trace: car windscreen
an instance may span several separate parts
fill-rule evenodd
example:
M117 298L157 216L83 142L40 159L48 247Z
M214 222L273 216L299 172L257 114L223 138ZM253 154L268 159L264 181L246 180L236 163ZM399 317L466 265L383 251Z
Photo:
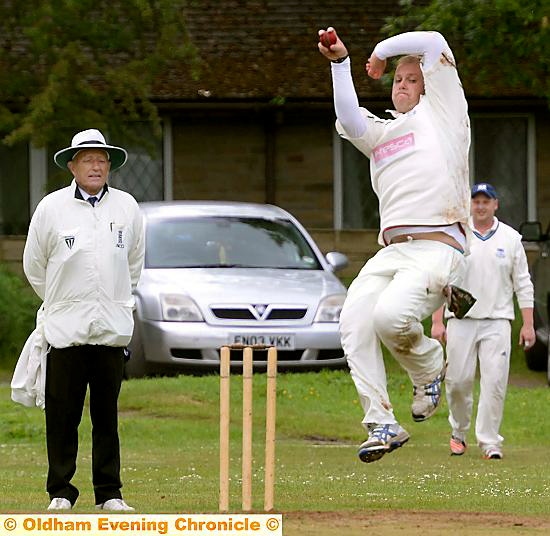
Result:
M244 217L187 217L176 219L152 219L147 222L145 264L146 268L235 267L318 270L322 268L315 254L303 235L293 223L287 220Z

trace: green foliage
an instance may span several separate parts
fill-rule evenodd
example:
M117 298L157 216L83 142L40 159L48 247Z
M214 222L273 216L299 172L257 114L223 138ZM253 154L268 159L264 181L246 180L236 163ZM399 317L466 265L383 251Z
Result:
M35 326L36 312L40 304L40 300L25 282L0 264L0 322L0 368L13 369L25 341Z
M389 35L412 30L437 30L445 36L451 47L459 64L462 79L471 82L475 91L481 94L492 94L496 88L505 94L509 91L546 98L550 103L550 24L547 0L535 0L527 2L520 0L502 0L491 2L483 0L433 0L428 3L411 0L401 0L404 15L387 20L384 31Z
M176 62L187 63L193 73L198 67L197 53L187 34L182 2L170 0L31 0L24 2L7 1L0 4L0 133L7 144L30 139L36 146L65 144L68 134L90 125L106 131L115 139L128 134L125 125L132 121L149 121L160 134L160 122L156 107L150 101L154 79ZM134 135L131 140L139 145L144 141Z

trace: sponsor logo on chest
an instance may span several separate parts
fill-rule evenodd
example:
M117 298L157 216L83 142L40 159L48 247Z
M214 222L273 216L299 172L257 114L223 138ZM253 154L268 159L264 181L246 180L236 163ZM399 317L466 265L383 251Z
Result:
M375 162L378 165L394 157L401 152L415 146L414 132L393 139L383 143L375 147L372 154Z

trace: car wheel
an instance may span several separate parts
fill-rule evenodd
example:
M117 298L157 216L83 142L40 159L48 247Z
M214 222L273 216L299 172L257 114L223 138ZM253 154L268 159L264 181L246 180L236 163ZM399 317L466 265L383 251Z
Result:
M137 323L135 323L134 332L129 347L131 353L130 358L125 365L125 378L142 378L148 374L148 367L145 356L139 328Z
M539 340L537 339L534 345L530 349L525 351L526 362L527 366L530 370L537 371L542 371L547 370L549 357L549 353L548 346L544 344Z

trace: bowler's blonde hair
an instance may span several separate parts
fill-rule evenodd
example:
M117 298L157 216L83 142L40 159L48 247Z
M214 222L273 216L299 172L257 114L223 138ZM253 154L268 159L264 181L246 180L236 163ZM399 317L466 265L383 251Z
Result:
M399 58L396 63L396 68L404 64L416 64L420 65L421 63L422 57L417 55L406 55Z

